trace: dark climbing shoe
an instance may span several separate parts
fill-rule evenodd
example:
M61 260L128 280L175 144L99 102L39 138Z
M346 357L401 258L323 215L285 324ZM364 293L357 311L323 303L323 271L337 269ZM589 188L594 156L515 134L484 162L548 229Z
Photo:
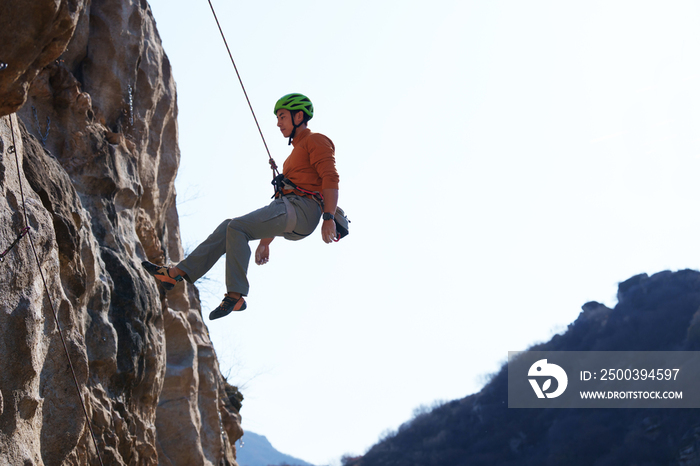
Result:
M177 282L182 281L183 277L179 275L174 278L170 277L168 273L168 267L156 265L148 261L143 261L142 264L143 268L151 275L161 282L165 290L169 291L173 289Z
M209 314L209 319L213 320L224 317L234 311L241 311L245 310L247 306L245 301L243 297L237 298L232 298L226 295L220 305L214 310Z

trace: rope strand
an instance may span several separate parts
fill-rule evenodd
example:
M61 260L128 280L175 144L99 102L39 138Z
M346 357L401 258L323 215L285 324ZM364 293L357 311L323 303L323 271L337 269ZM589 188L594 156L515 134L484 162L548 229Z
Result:
M9 118L16 164L21 196L22 205L24 210L25 227L43 284L44 288L60 337L69 365L72 376L87 424L89 430L93 441L100 465L104 466L100 453L96 437L93 430L79 384L69 353L65 338L59 322L58 315L53 304L46 280L43 273L40 262L32 237L24 195L16 144L13 124L11 114Z
M4 262L4 258L14 247L27 233L30 229L28 226L23 229L22 229L20 233L10 246L2 253L0 255L0 262Z
M12 140L13 142L12 151L15 157L20 191L22 204L24 213L25 227L29 227L29 222L23 190L23 185L21 180L17 149L16 143L15 139L14 128L11 115L7 118L9 118Z
M253 116L257 128L261 137L266 150L273 173L273 177L278 175L277 167L272 157L269 149L251 103L239 72L219 21L213 6L211 0L208 0L208 2L219 30L238 79L249 107Z

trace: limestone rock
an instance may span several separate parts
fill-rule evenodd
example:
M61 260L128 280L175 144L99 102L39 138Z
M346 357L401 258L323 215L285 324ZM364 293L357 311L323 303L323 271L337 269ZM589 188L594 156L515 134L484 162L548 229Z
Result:
M139 266L144 258L158 263L177 262L182 256L174 184L178 163L176 87L147 2L139 0L43 1L5 0L0 18L0 39L4 45L0 61L0 252L5 250L27 224L32 230L0 262L0 421L0 466L20 464L82 465L99 464L50 304L54 306L104 465L208 464L235 464L235 442L242 434L238 407L231 403L202 315L195 287L181 284L166 294Z
M61 55L72 36L82 9L85 7L86 0L34 0L30 2L18 0L5 0L2 6L3 10L0 16L0 41L3 45L0 55L0 93L3 97L0 103L0 115L6 115L19 109L26 99L28 88L38 73L48 64Z

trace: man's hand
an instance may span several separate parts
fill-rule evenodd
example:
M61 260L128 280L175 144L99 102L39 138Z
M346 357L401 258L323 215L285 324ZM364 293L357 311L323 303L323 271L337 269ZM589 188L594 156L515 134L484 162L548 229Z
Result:
M324 211L330 213L335 214L338 202L339 194L338 189L323 189L324 205ZM322 238L324 242L328 244L333 242L337 237L336 225L334 220L324 220L322 226Z
M322 238L325 243L332 243L337 237L336 225L334 220L324 220L322 227Z
M269 246L274 238L264 238L266 239L261 239L255 253L255 261L257 265L262 265L266 264L269 260L269 253L270 251Z

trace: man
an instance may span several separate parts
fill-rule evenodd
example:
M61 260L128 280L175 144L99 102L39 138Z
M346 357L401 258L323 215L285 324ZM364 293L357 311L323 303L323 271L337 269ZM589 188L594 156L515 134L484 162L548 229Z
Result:
M170 290L183 278L192 284L210 270L222 255L226 254L226 278L227 292L222 303L208 316L211 320L223 317L234 311L242 311L247 308L244 296L248 295L249 287L246 275L251 253L248 241L261 240L255 252L255 261L259 266L268 263L271 243L278 235L290 240L299 240L311 234L323 216L321 234L324 242L331 243L337 236L334 218L339 196L339 178L335 165L334 146L331 140L322 134L311 132L306 125L313 116L313 106L308 97L297 93L286 95L277 101L274 110L280 130L294 147L283 166L283 175L287 183L279 186L274 200L269 205L241 217L226 220L186 258L174 267L159 266L146 261L142 263L143 267L160 281L166 290Z

